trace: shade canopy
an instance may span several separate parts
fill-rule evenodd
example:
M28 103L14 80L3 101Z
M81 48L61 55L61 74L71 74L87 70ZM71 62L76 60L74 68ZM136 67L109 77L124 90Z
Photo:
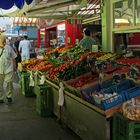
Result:
M12 8L14 5L20 9L24 6L25 3L29 5L30 4L31 4L33 0L4 0L4 1L0 3L0 8L5 9L5 10L8 9Z

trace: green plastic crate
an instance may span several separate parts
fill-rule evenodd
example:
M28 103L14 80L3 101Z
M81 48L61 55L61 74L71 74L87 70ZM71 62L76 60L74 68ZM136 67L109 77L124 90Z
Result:
M46 85L38 85L36 88L36 110L40 116L45 117L47 117L52 116L53 108L53 97L51 89L51 87Z
M124 117L122 114L118 113L113 117L113 136L112 134L113 140L140 140L140 122L136 121L132 121Z
M33 91L33 87L31 87L29 86L30 78L30 73L24 72L22 72L21 75L21 91L24 96L29 97L34 95Z

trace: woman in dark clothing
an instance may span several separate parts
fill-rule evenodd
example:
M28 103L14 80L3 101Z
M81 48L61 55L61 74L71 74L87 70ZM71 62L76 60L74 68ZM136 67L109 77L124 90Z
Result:
M18 51L20 41L21 39L22 38L18 36L16 39L15 44L14 42L14 47L17 55L16 60L16 67L19 65L17 64L21 62L21 56L19 50Z

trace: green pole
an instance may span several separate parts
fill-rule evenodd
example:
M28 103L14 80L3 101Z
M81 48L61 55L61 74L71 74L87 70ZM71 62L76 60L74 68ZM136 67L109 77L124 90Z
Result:
M102 11L101 15L102 25L102 50L105 52L113 52L112 43L112 23L110 22L114 22L112 20L112 15L111 4L111 0L102 0Z

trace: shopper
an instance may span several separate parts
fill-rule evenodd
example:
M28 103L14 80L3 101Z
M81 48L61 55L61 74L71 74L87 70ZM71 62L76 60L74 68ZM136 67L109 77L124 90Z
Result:
M84 33L83 38L79 43L78 46L82 47L84 50L92 51L92 46L96 44L95 40L90 37L90 30L89 30L86 28L84 28L83 33Z
M16 60L16 67L19 65L17 64L21 62L21 56L19 50L19 44L21 40L21 37L19 35L16 39L16 41L14 43L14 49L17 55Z
M6 37L2 34L0 34L0 103L4 103L4 94L3 85L5 81L6 83L6 97L9 103L13 102L12 101L13 87L13 73L15 69L15 59L17 56L13 49L9 44L9 40L6 41Z
M19 52L21 53L21 57L22 61L24 60L28 60L30 57L30 53L31 45L30 41L29 41L27 36L24 36L24 39L20 41L19 46Z

